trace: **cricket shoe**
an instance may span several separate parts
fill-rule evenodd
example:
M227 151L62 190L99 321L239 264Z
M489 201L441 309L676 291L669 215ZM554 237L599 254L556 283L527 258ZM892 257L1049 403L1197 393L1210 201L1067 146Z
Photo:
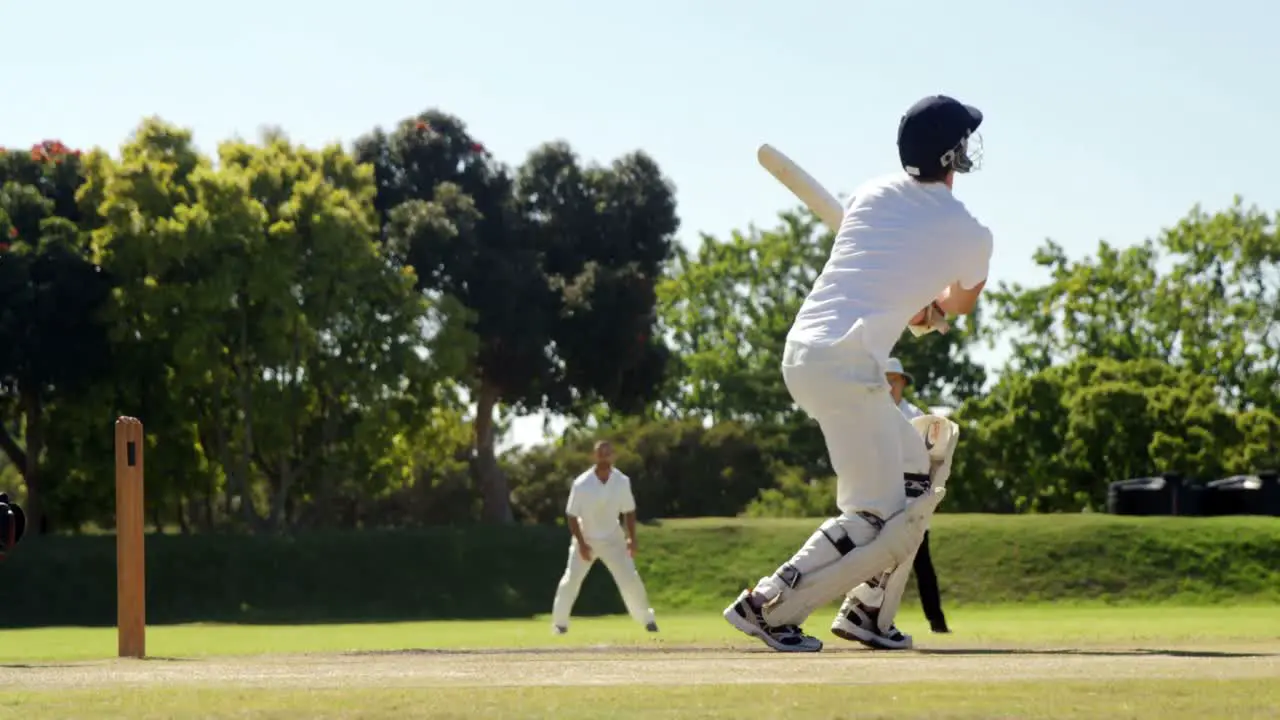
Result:
M761 612L753 607L750 602L751 590L743 591L733 603L725 609L723 615L730 624L743 633L761 640L772 649L781 652L816 652L822 650L823 642L815 637L806 635L799 626L793 625L770 626L765 621Z
M832 623L831 630L833 634L846 640L860 643L872 649L893 650L911 649L913 645L911 636L904 634L893 625L884 633L879 632L878 623L879 609L870 608L859 602L846 599Z

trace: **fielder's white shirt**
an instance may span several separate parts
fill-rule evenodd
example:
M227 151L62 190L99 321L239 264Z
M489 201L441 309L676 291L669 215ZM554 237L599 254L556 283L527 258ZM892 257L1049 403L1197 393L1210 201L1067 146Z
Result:
M882 366L912 316L930 304L943 289L957 281L967 290L986 279L993 246L992 232L979 222L943 183L920 183L903 172L869 181L856 190L846 209L829 258L798 312L787 339L805 346L828 346L857 341Z
M593 466L575 479L572 485L566 508L566 513L579 519L582 533L585 541L616 539L624 537L619 518L621 514L634 512L636 508L629 477L613 467L608 482L601 482Z
M898 404L898 408L906 422L900 427L901 433L900 441L902 446L903 468L904 473L917 473L928 474L930 470L930 461L927 449L919 432L910 424L910 420L926 414L904 398ZM906 486L911 487L913 482L909 481Z
M904 398L898 403L898 408L905 418L909 421L915 418L923 416L925 413Z

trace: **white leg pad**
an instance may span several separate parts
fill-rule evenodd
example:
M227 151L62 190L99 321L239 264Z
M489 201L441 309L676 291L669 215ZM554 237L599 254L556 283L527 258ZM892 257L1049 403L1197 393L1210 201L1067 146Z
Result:
M848 597L853 599L871 608L879 608L884 602L884 586L892 570L883 572L878 576L866 582L861 583L848 593Z
M891 571L881 578L881 586L882 600L877 620L878 629L883 634L887 634L894 625L896 614L899 611L908 580L910 576L915 555L914 550L909 558L904 561Z
M884 526L871 541L841 556L833 549L834 557L831 562L816 568L807 568L786 579L777 595L764 605L762 613L766 622L774 626L800 624L815 610L848 591L850 587L874 577L888 568L908 563L921 543L932 512L945 493L945 489L937 488L927 492L885 522Z

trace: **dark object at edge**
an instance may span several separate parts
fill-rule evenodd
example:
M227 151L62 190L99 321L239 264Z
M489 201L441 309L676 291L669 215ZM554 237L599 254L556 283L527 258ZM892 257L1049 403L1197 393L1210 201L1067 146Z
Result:
M10 502L7 493L0 493L0 558L20 540L25 532L26 523L25 514L19 505Z

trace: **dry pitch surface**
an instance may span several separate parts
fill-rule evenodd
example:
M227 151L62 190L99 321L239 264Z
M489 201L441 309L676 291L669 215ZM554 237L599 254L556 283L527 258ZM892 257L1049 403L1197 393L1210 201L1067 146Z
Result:
M104 686L188 685L293 688L508 686L705 685L759 683L763 677L770 683L877 684L918 680L948 682L963 678L997 681L1168 679L1226 680L1273 679L1280 683L1280 643L1262 643L1211 648L977 649L954 648L891 653L830 646L820 654L783 655L763 650L734 651L699 647L496 650L472 651L405 651L183 659L115 660L62 663L9 664L0 668L0 690L87 689Z

